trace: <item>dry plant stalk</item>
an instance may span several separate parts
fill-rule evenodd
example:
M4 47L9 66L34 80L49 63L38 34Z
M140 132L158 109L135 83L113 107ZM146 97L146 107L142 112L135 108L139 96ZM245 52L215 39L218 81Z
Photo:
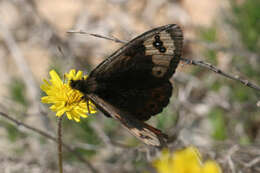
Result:
M192 60L187 58L183 58L183 56L180 60L186 63L204 68L205 68L218 74L219 75L223 76L232 80L237 81L243 84L248 87L249 87L258 91L260 91L260 87L257 85L248 81L248 80L240 78L239 76L235 76L224 72L211 64L200 60ZM70 33L85 34L91 36L108 40L118 43L126 44L128 42L119 39L115 37L111 37L100 35L101 34L90 33L80 30L70 30L66 33Z

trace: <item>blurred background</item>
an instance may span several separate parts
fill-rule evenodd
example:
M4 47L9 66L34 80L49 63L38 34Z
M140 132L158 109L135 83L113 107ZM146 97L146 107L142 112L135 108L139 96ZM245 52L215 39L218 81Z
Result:
M54 113L48 110L48 106L40 103L40 97L44 95L39 87L42 83L43 78L47 79L49 70L54 69L62 75L70 69L84 70L86 74L122 45L111 41L80 34L67 34L68 30L83 30L87 32L118 38L127 41L152 28L171 23L176 23L182 27L184 34L184 44L183 57L208 62L228 73L260 85L260 0L254 0L143 0L46 0L42 1L30 0L0 0L0 112L4 113L15 119L55 136L57 119ZM181 63L172 79L174 90L170 103L164 111L147 122L167 133L178 137L169 144L172 150L193 144L198 147L204 156L217 160L226 172L244 172L253 173L260 172L260 92L200 67ZM64 119L63 125L63 138L64 142L79 152L97 172L131 173L136 172L154 172L151 162L156 152L152 149L144 145L122 128L118 122L105 117L100 112L78 123ZM0 172L9 173L19 172L23 173L49 173L58 171L56 144L31 130L15 124L0 116ZM94 172L71 152L64 150L64 172Z

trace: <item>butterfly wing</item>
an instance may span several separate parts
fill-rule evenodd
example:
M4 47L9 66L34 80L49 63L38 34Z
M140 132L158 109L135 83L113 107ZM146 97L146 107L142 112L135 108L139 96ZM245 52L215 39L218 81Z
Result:
M169 99L172 93L172 86L170 82L166 81L159 86L148 88L143 89L141 88L137 88L121 89L115 90L111 88L106 89L106 92L98 92L98 95L105 100L111 104L117 107L118 109L123 110L131 114L132 117L139 120L144 121L148 120L151 116L155 115L161 112L163 108L164 107L169 104Z
M95 69L91 73L88 79L96 82L97 84L94 93L102 98L111 104L124 111L130 113L131 116L143 121L148 120L151 116L161 112L164 107L168 105L172 91L172 87L169 81L169 79L173 74L178 65L182 50L182 43L183 39L182 32L179 26L174 24L171 24L153 29L135 38L113 54L104 61Z
M164 134L159 130L141 121L135 119L128 113L116 108L116 107L110 104L109 103L98 96L94 94L89 94L85 96L92 101L97 107L100 110L105 114L112 116L115 119L119 120L124 127L132 134L137 137L137 138L143 142L148 145L160 147L165 147L166 145L167 135Z
M179 62L182 51L183 41L183 36L181 28L175 24L171 24L152 29L133 39L111 55L94 69L88 77L106 78L122 76L122 73L126 73L130 76L138 77L139 71L143 71L148 73L154 77L158 79L167 78L171 77L175 70ZM129 70L134 74L128 74Z
M165 146L166 136L159 130L143 122L161 111L168 104L172 91L172 86L168 79L174 74L181 56L183 36L182 31L178 25L171 24L165 26L159 27L151 30L137 37L125 45L105 60L92 71L86 80L72 81L72 88L80 90L89 99L106 115L118 120L135 136L148 145L157 146Z

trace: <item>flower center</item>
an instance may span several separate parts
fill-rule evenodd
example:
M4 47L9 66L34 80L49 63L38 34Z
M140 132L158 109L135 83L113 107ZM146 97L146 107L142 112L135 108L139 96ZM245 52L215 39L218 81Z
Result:
M65 105L68 106L76 105L80 103L81 101L82 95L79 91L73 90L72 90L69 88L67 88L67 91L69 91L65 93L66 101Z

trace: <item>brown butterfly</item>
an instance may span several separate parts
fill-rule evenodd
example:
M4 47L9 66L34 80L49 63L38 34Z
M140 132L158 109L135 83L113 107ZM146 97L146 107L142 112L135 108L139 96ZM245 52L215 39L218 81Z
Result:
M159 130L145 123L150 117L159 113L168 105L172 92L172 86L169 79L174 73L178 65L182 53L183 41L183 36L181 28L175 24L158 27L146 32L130 41L106 59L94 69L86 80L77 80L71 81L71 87L78 90L84 94L84 98L88 101L92 101L98 109L102 111L107 116L119 120L132 134L148 145L157 146L162 146L166 144L166 135Z

